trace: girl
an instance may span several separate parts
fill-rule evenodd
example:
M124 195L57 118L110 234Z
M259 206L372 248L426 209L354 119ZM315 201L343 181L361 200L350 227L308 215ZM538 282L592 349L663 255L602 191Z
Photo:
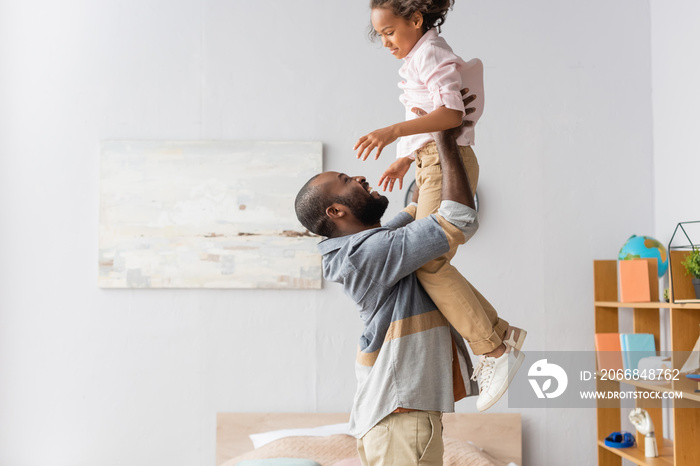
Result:
M400 98L406 109L406 121L376 130L360 138L356 143L357 157L365 160L375 148L377 160L383 148L399 138L397 159L381 176L378 185L391 191L397 179L401 189L403 177L416 159L416 181L419 192L416 220L437 212L441 201L441 178L439 160L435 143L428 133L441 131L460 126L465 115L461 92L464 87L477 97L469 106L476 109L468 118L476 124L483 111L483 65L477 58L466 62L456 55L436 30L445 22L445 17L455 0L371 0L372 39L378 37L393 56L404 61L399 73L403 80L398 85L404 91ZM524 330L513 327L499 317L495 309L450 263L451 257L444 256L423 266L417 273L419 280L444 316L469 343L475 355L481 355L473 377L479 377L480 392L476 407L481 411L490 407L503 395L524 357L519 351L526 334ZM476 190L479 166L471 146L474 142L474 125L465 125L460 129L457 141L472 190ZM411 108L420 108L430 113L418 119ZM513 354L516 360L509 370L508 354Z
M445 130L459 126L465 114L460 90L466 86L477 98L471 105L475 110L468 119L475 124L483 112L483 66L480 60L475 59L465 62L455 54L443 38L434 30L444 23L447 11L452 5L454 0L371 0L373 30L369 37L381 38L383 45L397 58L406 61L398 72L403 79L398 86L405 91L400 98L405 107L406 121L376 130L360 138L353 149L358 150L357 157L366 160L373 149L377 149L375 159L379 157L383 148L400 137L397 159L381 177L379 185L392 191L396 180L401 190L403 177L414 160L416 151L432 141L429 132ZM471 146L474 142L474 125L463 128L457 141L460 146ZM428 116L418 119L411 110L413 106L430 112ZM473 190L477 181L470 178Z

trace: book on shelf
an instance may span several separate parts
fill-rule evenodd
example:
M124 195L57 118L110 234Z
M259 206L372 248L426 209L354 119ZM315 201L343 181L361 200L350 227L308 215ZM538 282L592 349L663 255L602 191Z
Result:
M623 363L621 349L620 333L596 333L595 336L596 356L598 365L598 370L623 370Z
M647 260L643 259L633 259L629 260L620 260L618 263L619 270L620 302L651 302L651 288L649 276L649 266Z
M655 341L653 334L644 334L640 333L624 334L620 334L620 342L622 353L623 365L625 370L633 370L638 369L639 361L643 358L651 356L656 356Z

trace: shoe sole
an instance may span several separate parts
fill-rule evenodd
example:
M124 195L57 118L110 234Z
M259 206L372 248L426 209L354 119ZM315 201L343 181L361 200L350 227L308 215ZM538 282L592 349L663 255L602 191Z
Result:
M514 341L514 336L515 332L511 332L508 339L504 340L504 343L520 351L527 335L527 331L523 329L517 329L520 331L518 339Z
M477 407L478 411L482 412L488 409L500 400L500 399L507 390L515 375L521 366L523 362L525 357L524 353L518 351L516 358L509 370L507 382L501 387L493 398L489 402L489 403L481 407Z

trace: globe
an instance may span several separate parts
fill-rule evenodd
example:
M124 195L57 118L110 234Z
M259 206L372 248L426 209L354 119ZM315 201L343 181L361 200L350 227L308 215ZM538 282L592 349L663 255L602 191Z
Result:
M625 243L619 251L618 260L624 260L650 258L657 258L657 269L659 278L663 277L668 268L668 255L664 246L656 239L646 236L642 236L632 235Z

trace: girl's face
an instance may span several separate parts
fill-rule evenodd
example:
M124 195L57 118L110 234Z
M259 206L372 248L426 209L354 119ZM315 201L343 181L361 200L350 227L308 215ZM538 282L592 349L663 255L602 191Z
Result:
M417 12L408 20L395 15L389 8L376 8L371 10L371 22L374 29L382 41L383 46L389 48L389 51L398 59L403 59L412 49L423 34L422 27L423 18L421 14Z

